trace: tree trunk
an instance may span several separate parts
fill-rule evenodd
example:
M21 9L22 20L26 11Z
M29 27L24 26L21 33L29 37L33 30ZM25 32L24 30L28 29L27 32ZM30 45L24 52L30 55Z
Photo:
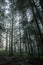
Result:
M9 55L11 51L11 35L9 33Z
M7 29L6 36L6 51L9 51L7 50L8 48L8 31Z
M19 22L19 27L20 39L20 55L21 53L21 31L20 24Z
M12 18L12 26L11 37L11 50L10 54L13 55L13 25L14 15Z

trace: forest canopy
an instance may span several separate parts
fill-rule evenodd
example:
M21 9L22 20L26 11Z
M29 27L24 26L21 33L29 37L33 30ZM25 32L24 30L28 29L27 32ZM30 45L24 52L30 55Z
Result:
M35 56L38 55L36 56L41 55L39 56L43 55L43 1L41 0L0 0L0 51L2 51L3 53L3 51L7 53L7 54L11 54L12 55L18 52L18 53L22 54L21 53Z

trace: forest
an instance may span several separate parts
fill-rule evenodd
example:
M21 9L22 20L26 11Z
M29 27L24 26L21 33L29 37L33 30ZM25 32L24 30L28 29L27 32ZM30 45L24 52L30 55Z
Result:
M39 63L38 61L39 59L39 62L41 58L43 58L43 0L0 0L0 56L1 62L0 60L0 65L33 65L31 64L35 65L39 65ZM38 58L38 59L37 61L36 59Z

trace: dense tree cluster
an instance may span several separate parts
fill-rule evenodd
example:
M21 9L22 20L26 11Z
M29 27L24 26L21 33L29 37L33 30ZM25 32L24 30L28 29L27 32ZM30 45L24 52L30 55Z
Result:
M7 52L12 55L16 53L17 52L19 52L21 55L21 53L25 53L29 55L36 56L37 54L37 56L41 55L39 56L43 55L43 1L41 0L0 0L0 41L3 41L1 42L0 43L0 44L4 45L1 47Z

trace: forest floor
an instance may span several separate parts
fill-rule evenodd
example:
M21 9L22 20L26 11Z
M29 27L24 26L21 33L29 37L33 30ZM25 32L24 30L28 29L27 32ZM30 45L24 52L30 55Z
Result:
M0 65L43 65L42 62L43 64L43 58L41 57L35 57L29 56L29 57L17 56L19 57L13 56L4 56L0 55Z
M8 54L8 51L7 53L3 51L4 52L0 52L0 65L43 65L43 57L41 56L29 56L25 53L19 54L20 53L16 53L12 56Z

